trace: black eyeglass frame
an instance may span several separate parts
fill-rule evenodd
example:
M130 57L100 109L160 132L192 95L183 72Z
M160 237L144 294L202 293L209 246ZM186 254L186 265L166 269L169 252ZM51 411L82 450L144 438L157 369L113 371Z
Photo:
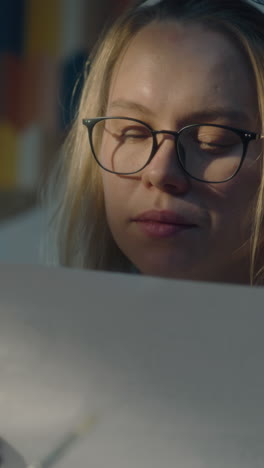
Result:
M91 149L94 157L100 167L108 172L120 175L130 175L135 174L143 170L151 161L155 155L158 149L158 144L156 136L159 134L168 134L174 136L177 161L185 174L196 181L215 184L227 182L235 177L241 168L247 153L249 142L253 140L263 139L264 135L258 133L223 125L202 123L191 124L184 127L178 131L164 130L154 130L146 123L138 119L121 116L110 116L108 117L87 118L82 120L83 125L88 129L89 140ZM224 180L220 181L209 181L195 177L186 170L183 164L178 147L179 137L181 133L187 129L198 127L198 126L223 128L224 129L232 131L240 137L243 145L243 151L239 165L235 172L231 176ZM94 126L100 121L109 120L120 119L132 121L139 123L147 127L152 135L153 139L153 143L150 156L142 168L136 171L126 173L113 171L104 167L97 158L92 139L92 134Z

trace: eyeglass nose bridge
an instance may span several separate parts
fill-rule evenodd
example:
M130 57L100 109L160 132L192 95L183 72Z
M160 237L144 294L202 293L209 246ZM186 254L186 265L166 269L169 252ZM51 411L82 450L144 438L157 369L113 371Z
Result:
M179 136L181 132L179 131L180 132L169 130L153 130L152 133L154 140L154 146L150 160L151 159L152 159L156 153L159 147L159 145L157 139L157 135L162 134L166 134L170 135L174 137L175 150L177 159L181 166L182 166L182 163L181 163L178 151L178 144L177 146Z
M155 136L159 134L168 134L173 136L175 141L176 142L179 136L180 132L168 130L159 130L155 131L152 131L153 135Z
M158 149L159 145L157 139L157 135L161 134L165 134L170 135L174 137L174 140L176 152L177 154L177 144L178 138L180 134L180 132L169 130L153 130L152 133L154 138L156 150Z

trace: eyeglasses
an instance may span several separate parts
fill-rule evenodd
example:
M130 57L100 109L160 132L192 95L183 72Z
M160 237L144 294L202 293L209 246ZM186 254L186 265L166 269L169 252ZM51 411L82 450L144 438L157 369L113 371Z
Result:
M238 173L244 161L250 141L264 138L264 136L256 133L221 125L211 124L194 124L186 126L179 131L161 130L154 130L147 124L137 119L122 117L100 117L91 119L83 119L83 124L88 128L89 141L94 158L103 169L109 172L121 175L130 175L141 171L150 163L159 148L157 136L161 134L174 136L176 155L179 165L188 176L199 181L209 183L222 183L230 180Z

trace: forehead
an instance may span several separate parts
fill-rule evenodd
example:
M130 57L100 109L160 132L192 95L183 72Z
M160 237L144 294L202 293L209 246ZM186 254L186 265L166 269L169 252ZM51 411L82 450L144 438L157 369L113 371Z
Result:
M188 112L192 109L198 110L202 107L218 105L225 106L237 106L244 111L255 116L257 112L257 100L255 80L248 59L239 46L226 35L219 32L210 30L201 25L185 25L171 22L154 22L143 28L132 40L120 58L115 67L111 83L109 95L109 106L118 101L126 100L138 102L149 107L152 112L168 111L172 105L180 111Z

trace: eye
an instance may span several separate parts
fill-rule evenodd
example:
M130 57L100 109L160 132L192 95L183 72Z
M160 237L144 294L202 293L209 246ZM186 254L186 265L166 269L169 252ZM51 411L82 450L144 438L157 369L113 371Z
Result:
M233 143L228 144L224 144L220 142L218 144L217 140L216 142L209 142L198 140L197 142L202 150L212 151L221 151L225 152L228 149L232 148L235 144Z
M123 140L143 139L149 138L151 135L151 134L147 128L142 126L131 126L123 128L122 128L119 135Z
M195 138L196 142L201 150L211 153L216 154L224 154L228 152L234 148L238 145L242 145L240 139L236 134L229 130L225 129L208 129L203 128L203 129L199 131Z

